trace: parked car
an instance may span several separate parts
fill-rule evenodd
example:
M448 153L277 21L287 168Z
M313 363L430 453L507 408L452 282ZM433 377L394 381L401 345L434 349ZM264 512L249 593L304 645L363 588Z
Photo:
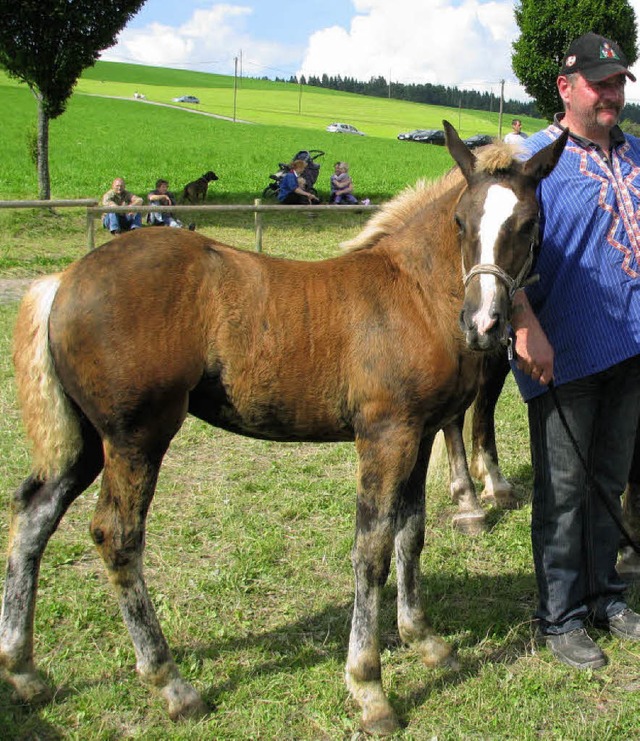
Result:
M178 102L195 104L199 104L200 100L196 97L191 95L186 95L174 98L173 97L173 102Z
M439 145L445 145L445 135L443 130L437 130L417 129L409 132L399 134L397 138L400 140L413 141L423 143L427 143Z
M489 135L482 134L478 134L463 140L468 148L472 149L490 144L493 142L493 137Z
M326 127L326 131L334 133L346 133L359 135L364 136L364 132L360 131L355 127L351 125L343 123L332 123Z

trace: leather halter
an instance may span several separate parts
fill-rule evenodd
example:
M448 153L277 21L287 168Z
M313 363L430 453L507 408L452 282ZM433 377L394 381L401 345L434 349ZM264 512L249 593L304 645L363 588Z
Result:
M537 240L533 239L530 244L529 253L521 269L515 278L512 277L497 265L490 263L481 263L474 266L467 272L463 269L463 280L465 288L467 287L472 278L478 275L489 274L499 279L506 287L508 291L509 300L511 301L516 291L539 280L539 274L529 275L531 269L534 261L534 250L537 245Z

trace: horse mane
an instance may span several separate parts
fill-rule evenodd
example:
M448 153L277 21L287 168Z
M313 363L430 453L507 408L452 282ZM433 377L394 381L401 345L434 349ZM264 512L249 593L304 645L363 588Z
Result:
M386 236L396 232L412 219L417 211L463 183L464 178L459 168L454 167L438 180L429 182L420 179L414 186L409 186L388 202L370 219L363 230L355 238L341 243L340 247L347 252L370 248ZM477 150L475 172L485 172L492 175L510 170L514 161L514 150L502 141Z
M508 172L513 166L515 157L514 157L516 150L510 145L504 142L499 141L491 145L477 150L476 155L476 172L485 172L491 175L501 172Z

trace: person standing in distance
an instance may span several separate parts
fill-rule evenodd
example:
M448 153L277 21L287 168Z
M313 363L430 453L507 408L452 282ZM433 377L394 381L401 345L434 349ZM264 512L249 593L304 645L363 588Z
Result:
M522 132L522 123L520 119L514 118L511 124L513 130L504 137L504 141L509 144L514 145L519 148L522 146L523 142L527 139L527 135Z

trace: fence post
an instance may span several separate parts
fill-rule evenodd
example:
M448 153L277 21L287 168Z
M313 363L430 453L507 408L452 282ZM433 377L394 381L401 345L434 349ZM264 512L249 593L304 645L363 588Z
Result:
M255 248L257 252L262 252L262 213L259 211L255 211L255 229L256 237ZM261 199L254 199L254 206L258 206L261 205Z
M95 245L95 224L94 215L89 207L87 210L87 245L88 251L94 250Z

